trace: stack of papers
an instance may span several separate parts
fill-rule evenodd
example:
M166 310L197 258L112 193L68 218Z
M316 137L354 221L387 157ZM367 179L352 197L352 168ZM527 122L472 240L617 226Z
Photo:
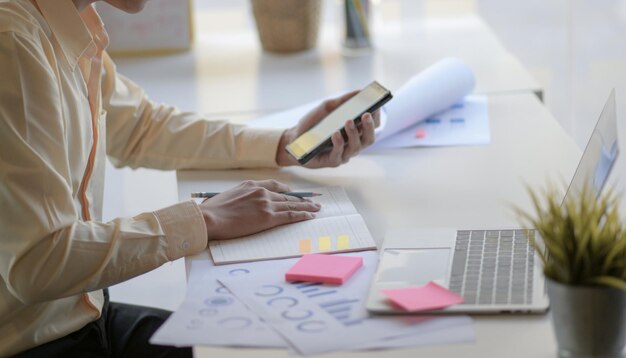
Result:
M358 350L406 347L430 344L441 344L474 342L471 318L464 316L429 317L420 316L394 317L369 316L365 308L365 301L370 283L376 269L378 257L375 251L343 254L363 259L363 266L342 286L303 282L285 282L284 275L299 259L289 259L215 266L210 261L194 261L190 272L188 293L182 305L155 334L151 339L151 343L181 346L198 345L252 347L284 347L296 353L306 355L342 350Z

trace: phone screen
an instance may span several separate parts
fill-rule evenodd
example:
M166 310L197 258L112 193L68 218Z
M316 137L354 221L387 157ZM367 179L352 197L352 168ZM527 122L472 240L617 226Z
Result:
M343 128L346 120L350 119L355 120L359 120L362 114L369 111L374 111L389 99L391 98L390 92L385 88L376 82L373 82L354 96L337 108L323 119L319 123L303 134L291 143L287 145L287 151L302 163L308 161L325 143L329 141L333 133Z

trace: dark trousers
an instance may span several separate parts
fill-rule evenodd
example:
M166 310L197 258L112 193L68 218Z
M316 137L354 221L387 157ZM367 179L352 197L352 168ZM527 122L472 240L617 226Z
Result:
M159 309L118 303L109 303L108 290L105 290L105 301L101 317L97 320L90 323L81 329L62 338L44 344L21 353L16 357L171 357L192 357L192 348L178 348L169 346L153 345L148 342L149 338L169 316L171 312Z

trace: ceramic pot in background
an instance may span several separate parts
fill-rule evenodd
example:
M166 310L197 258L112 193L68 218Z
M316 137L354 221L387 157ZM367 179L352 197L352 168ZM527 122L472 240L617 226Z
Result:
M322 0L251 0L252 9L261 43L264 50L279 53L291 53L312 49L316 44L318 36Z

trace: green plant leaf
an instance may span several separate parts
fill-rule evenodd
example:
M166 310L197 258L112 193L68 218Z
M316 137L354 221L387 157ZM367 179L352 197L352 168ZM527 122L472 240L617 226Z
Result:
M534 227L539 235L539 240L531 242L541 260L546 276L563 283L577 285L584 284L603 285L622 289L626 289L626 228L622 222L619 210L619 197L612 188L599 197L587 182L578 192L572 192L561 206L559 191L554 186L548 185L547 189L535 190L527 186L533 210L526 211L515 206L515 212L524 227Z
M599 277L591 278L584 283L590 284L607 286L622 290L626 290L626 282L622 279L611 276L601 276Z

